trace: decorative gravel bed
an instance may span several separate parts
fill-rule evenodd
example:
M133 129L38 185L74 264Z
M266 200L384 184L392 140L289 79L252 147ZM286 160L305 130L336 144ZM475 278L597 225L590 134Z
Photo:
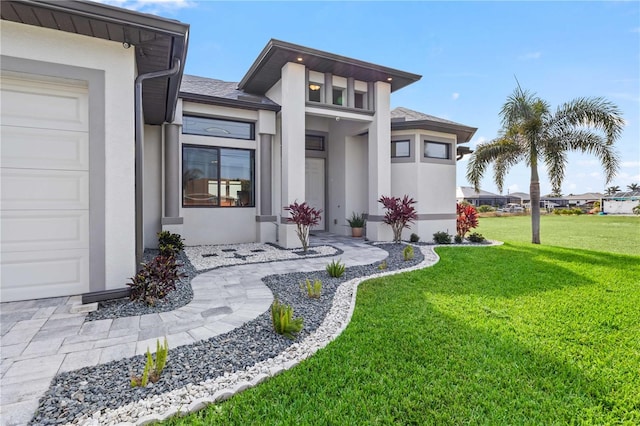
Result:
M122 298L99 302L97 311L89 312L84 321L93 321L105 319L113 319L122 317L171 311L186 305L193 299L193 292L190 282L198 273L184 253L180 252L177 257L177 262L182 265L179 269L183 276L176 285L176 290L171 292L164 298L156 302L153 306L141 301L133 301L128 298ZM144 262L150 261L160 252L157 250L151 250L147 249L144 254Z
M60 424L72 422L78 424L86 423L96 413L108 409L112 409L147 398L215 378L222 378L260 362L276 357L288 348L312 334L319 326L331 308L334 295L340 284L353 278L377 274L380 261L370 265L349 267L341 278L330 278L324 270L311 273L295 273L265 277L264 281L278 299L294 307L295 316L301 316L304 320L304 328L294 342L274 333L271 323L270 312L266 312L255 319L225 334L193 344L170 349L168 363L159 382L144 388L131 388L129 384L131 373L140 374L144 365L144 356L138 356L61 374L54 379L49 389L40 402L38 411L29 424ZM402 254L403 244L380 244L379 247L389 252L386 271L408 268L421 262L425 258L418 249L413 260L404 262ZM324 284L321 299L309 299L299 287L299 283L307 279L319 278Z
M306 254L300 249L288 250L272 244L260 243L247 243L238 245L212 245L185 247L184 251L196 270L200 272L213 269L224 266L229 266L246 263L260 263L295 259L301 256L307 257L319 257L332 256L341 254L341 250L331 246L311 246Z

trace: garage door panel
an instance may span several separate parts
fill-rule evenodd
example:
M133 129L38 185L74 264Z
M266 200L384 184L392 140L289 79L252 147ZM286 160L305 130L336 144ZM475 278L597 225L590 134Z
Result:
M88 97L86 83L75 85L59 83L41 82L3 75L2 82L2 119L3 125L49 129L58 129L80 131L88 131Z
M25 169L2 169L2 210L41 210L45 209L58 210L89 209L89 173L84 171L29 170Z
M80 249L89 249L89 212L85 210L78 211L13 211L3 212L0 217L2 222L1 233L2 252Z
M0 288L2 301L13 300L22 300L51 297L89 292L89 250L62 250L60 251L19 252L2 253L2 277Z
M3 125L1 133L2 147L2 155L1 166L11 168L25 168L67 170L89 170L89 140L87 132L77 132L61 130L40 129L10 126Z

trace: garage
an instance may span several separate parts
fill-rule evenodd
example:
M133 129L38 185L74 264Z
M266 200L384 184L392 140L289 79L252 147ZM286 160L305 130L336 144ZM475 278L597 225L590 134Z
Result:
M3 302L79 294L89 292L89 206L89 94L87 82L3 71L0 85L1 109L0 117L2 148L0 153L1 193L0 216L1 272L0 297Z

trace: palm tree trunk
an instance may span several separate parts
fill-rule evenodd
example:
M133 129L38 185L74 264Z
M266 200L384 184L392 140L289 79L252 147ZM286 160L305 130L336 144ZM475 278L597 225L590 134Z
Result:
M537 165L536 161L532 161L531 168L530 194L531 212L532 238L532 244L540 244L540 186Z

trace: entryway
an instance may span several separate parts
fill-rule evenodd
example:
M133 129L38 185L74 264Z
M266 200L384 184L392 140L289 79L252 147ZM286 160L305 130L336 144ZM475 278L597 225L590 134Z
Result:
M310 158L308 156L305 160L305 186L306 202L312 207L322 210L322 217L320 223L315 227L310 228L313 230L325 230L325 218L327 213L325 203L325 178L326 174L324 158Z

